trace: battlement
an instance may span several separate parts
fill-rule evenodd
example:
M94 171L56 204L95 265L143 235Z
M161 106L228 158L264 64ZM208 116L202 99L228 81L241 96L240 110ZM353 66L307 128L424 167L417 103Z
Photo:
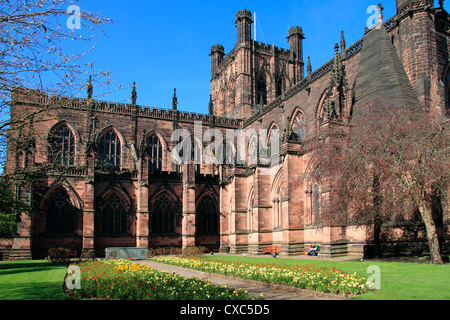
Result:
M278 47L274 45L264 43L253 40L253 44L254 50L268 55L282 57L288 59L290 55L290 50L288 49ZM236 47L226 55L224 55L222 60L217 66L215 70L215 74L212 75L213 78L216 74L220 74L224 70L228 64L234 60L236 56ZM223 47L220 45L214 45L211 50L212 54L214 49L216 53L219 52L223 53Z
M290 28L288 34L288 38L294 36L294 35L298 35L303 38L304 37L303 30L301 27L297 26Z
M218 52L224 54L224 47L222 45L218 44L211 46L211 54L215 54L213 53Z
M289 57L290 51L290 50L282 48L277 47L277 46L264 43L260 42L254 40L254 48L260 52L263 52L272 55L284 56Z
M247 9L242 9L241 11L240 9L236 15L236 17L237 21L243 19L248 19L252 21L253 23L253 18L251 12Z
M397 15L401 16L407 14L412 11L422 10L426 8L434 8L434 1L432 0L422 0L418 1L404 0L397 0Z
M134 114L138 117L166 120L192 123L197 122L201 122L208 125L212 124L216 126L231 127L235 128L240 127L242 120L233 119L208 115L192 112L180 111L171 109L159 108L98 100L91 100L91 99L51 95L47 95L35 90L23 89L16 89L13 93L13 100L14 104L23 104L38 107L59 108L76 109L85 111L90 110L93 112L110 113L126 116L131 116Z

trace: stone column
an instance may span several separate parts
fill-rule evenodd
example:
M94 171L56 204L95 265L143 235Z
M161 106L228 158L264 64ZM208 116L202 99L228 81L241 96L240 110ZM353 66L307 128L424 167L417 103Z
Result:
M248 251L248 219L247 215L248 213L247 208L248 196L247 179L244 175L246 171L245 168L235 168L235 176L229 186L231 194L231 202L230 215L231 213L229 232L230 230L229 242L230 240L230 253L235 254L239 254Z
M305 191L303 178L304 170L304 160L301 155L302 146L299 142L285 142L282 146L283 152L286 153L283 165L283 199L281 199L283 212L283 244L282 253L287 255L292 254L303 254L304 243L305 207L304 201Z
M230 217L231 213L230 192L230 186L227 180L227 169L223 166L219 166L220 186L219 190L220 196L220 225L219 223L220 231L220 252L229 252L230 246L230 239L229 241L230 233Z
M182 164L183 184L183 194L182 217L182 248L183 250L189 247L195 247L196 223L195 191L195 171L194 164Z
M83 221L82 244L82 257L87 258L91 258L95 257L94 230L95 213L94 204L95 187L94 160L93 158L88 158L87 161L88 167L87 172L85 178L85 191L84 200Z
M270 169L263 166L257 166L254 177L254 208L253 206L254 223L256 222L254 229L257 233L252 233L253 240L252 253L258 253L264 250L268 246L274 245L273 232L274 225L273 216L273 209L271 195L271 188L272 184L270 172Z
M138 165L139 173L137 207L136 245L138 247L148 247L149 237L149 222L148 189L149 185L148 176L148 164L143 162L141 159Z

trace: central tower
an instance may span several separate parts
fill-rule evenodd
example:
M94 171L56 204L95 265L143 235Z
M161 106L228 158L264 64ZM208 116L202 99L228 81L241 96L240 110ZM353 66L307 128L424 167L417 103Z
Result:
M225 56L225 50L222 45L215 44L211 49L211 103L210 111L213 115L239 119L247 119L259 109L273 101L286 90L304 78L303 43L304 36L302 28L298 27L290 28L288 36L289 50L276 47L276 46L258 42L252 39L252 30L253 18L250 10L242 9L236 15L235 25L237 30L236 44L229 54Z

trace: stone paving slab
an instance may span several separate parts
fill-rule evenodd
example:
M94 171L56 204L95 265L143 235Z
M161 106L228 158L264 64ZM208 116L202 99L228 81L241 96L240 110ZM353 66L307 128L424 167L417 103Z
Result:
M221 275L208 273L179 267L146 260L137 260L132 262L148 265L154 269L171 273L176 273L188 278L196 278L213 283L217 285L226 285L235 289L240 289L248 292L248 294L259 298L262 292L264 298L268 300L346 300L347 297L310 291L302 289L279 285L268 284L260 282Z

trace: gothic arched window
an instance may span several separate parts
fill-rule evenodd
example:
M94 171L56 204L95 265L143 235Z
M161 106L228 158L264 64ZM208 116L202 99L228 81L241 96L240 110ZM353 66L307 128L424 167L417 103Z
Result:
M219 231L219 215L216 202L210 197L204 197L200 202L197 208L197 233L201 234L205 234L218 233Z
M162 145L159 138L155 135L151 135L147 140L147 144L148 164L148 171L151 172L161 172L162 170L162 166L163 152Z
M318 105L316 117L317 123L319 125L328 120L328 105L327 107L328 101L328 94L329 90L328 89L323 93Z
M176 226L176 218L178 214L178 206L166 195L161 195L155 203L153 207L152 219L152 233L159 234L174 234Z
M256 165L258 160L258 147L257 138L253 138L250 143L249 145L248 160L248 165Z
M218 161L221 161L221 164L231 166L235 165L235 154L234 150L233 145L229 140L225 140L225 146L223 142L220 143L216 149L216 154L215 154Z
M99 162L99 167L107 169L113 169L120 168L121 162L121 143L119 138L116 132L112 129L111 129L102 135L98 144Z
M263 105L267 104L267 86L266 77L264 72L260 72L257 77L256 82L256 104L263 104Z
M74 234L76 230L77 224L77 210L72 204L69 196L64 189L60 189L53 195L47 204L46 211L46 232L52 234Z
M306 140L307 138L307 124L305 115L301 112L297 112L294 116L293 120L292 127L293 132L298 140L302 142Z
M196 169L194 169L198 172L200 172L202 161L202 154L203 152L202 143L193 137L192 140L193 144L192 145L192 156L191 161L196 165Z
M63 166L74 166L75 162L75 140L74 136L72 132L67 125L62 125L51 131L49 136L50 152L50 160L54 162Z
M285 80L282 76L280 76L277 81L276 86L276 97L280 96L286 89Z
M118 235L129 234L130 227L128 222L130 205L128 201L121 196L117 192L113 192L107 197L102 200L102 205L99 211L99 215L101 216L101 230L97 231L102 234L114 235Z
M281 150L281 133L279 127L275 124L273 124L269 130L269 135L267 140L267 144L268 156L272 156L278 154Z

